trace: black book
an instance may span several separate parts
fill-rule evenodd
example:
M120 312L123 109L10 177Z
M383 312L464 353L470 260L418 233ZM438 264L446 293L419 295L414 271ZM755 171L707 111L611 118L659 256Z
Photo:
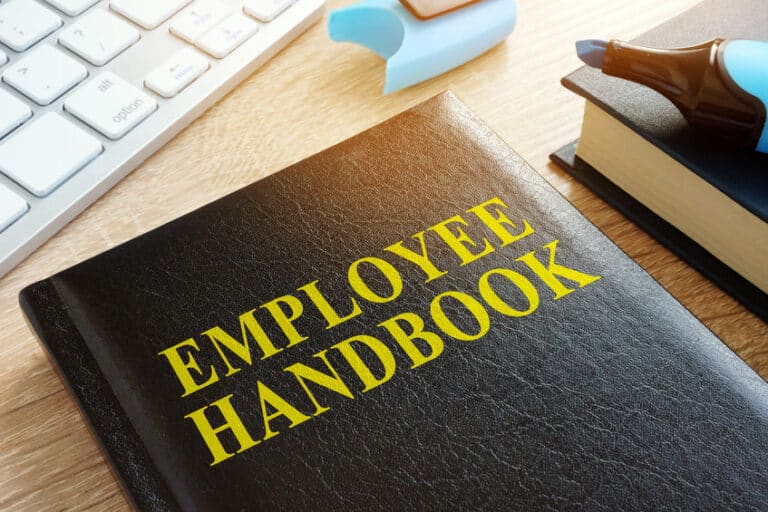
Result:
M84 413L136 507L145 510L297 510L732 509L768 509L768 387L762 379L590 223L453 96L446 93L342 143L129 242L23 290L21 306Z
M768 268L763 261L768 248L768 155L741 149L691 130L683 117L669 101L659 94L641 85L602 74L598 69L583 67L562 79L566 87L588 99L580 143L567 146L553 155L553 159L575 177L764 320L768 321ZM716 38L768 40L768 10L763 0L707 0L634 40L638 44L662 48L684 47Z

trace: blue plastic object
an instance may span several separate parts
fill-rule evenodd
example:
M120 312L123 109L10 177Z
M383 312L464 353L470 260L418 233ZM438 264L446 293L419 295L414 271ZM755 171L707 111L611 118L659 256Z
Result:
M768 109L768 43L764 42L744 40L734 40L728 42L724 50L724 62L726 70L736 84L747 92L761 100L764 106ZM756 149L761 152L768 153L768 123L766 123Z
M387 61L384 94L388 94L444 73L480 55L504 40L513 30L516 19L516 0L484 0L426 21L416 18L396 0L364 0L359 3L332 11L327 24L331 40L357 43L372 50Z

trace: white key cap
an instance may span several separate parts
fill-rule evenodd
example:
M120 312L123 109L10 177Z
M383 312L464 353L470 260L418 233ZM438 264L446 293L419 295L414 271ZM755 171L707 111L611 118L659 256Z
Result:
M164 63L149 74L145 82L146 86L161 96L168 98L174 97L182 90L209 69L210 65L207 60L191 48L184 48L173 57Z
M217 0L197 0L174 19L170 26L170 31L174 34L192 44L201 36L229 15L231 10L228 6Z
M2 76L3 80L40 105L48 105L88 76L87 69L81 64L61 51L46 44L34 49L24 57L5 70Z
M26 50L62 25L62 19L51 11L41 6L32 0L12 0L0 5L0 41L19 53Z
M246 13L260 21L267 23L278 17L289 7L296 3L296 0L246 0L243 9Z
M111 72L103 72L81 87L66 99L64 108L83 121L110 139L116 140L122 137L150 115L157 109L157 102L148 95Z
M251 16L263 22L269 22L273 20L295 2L297 0L247 0L244 5L244 11Z
M97 139L54 112L48 112L5 141L0 146L0 170L35 195L41 197L47 195L73 174L85 166L102 152L102 145Z
M79 21L63 30L59 37L59 43L68 48L95 66L102 66L134 44L140 37L139 31L130 24L103 10L94 10L86 15Z
M7 56L1 49L0 51L0 66L3 66L8 60Z
M29 209L26 201L6 187L0 184L0 231L2 231L25 213Z
M110 8L144 28L150 30L157 27L193 0L110 0Z
M257 32L258 28L258 24L254 21L240 14L236 14L229 17L224 21L209 31L196 41L196 46L216 58L222 58L228 55Z
M32 116L32 111L27 105L4 90L0 89L0 139L20 125Z
M76 16L82 13L99 1L100 0L44 0L48 3L66 14L70 16Z

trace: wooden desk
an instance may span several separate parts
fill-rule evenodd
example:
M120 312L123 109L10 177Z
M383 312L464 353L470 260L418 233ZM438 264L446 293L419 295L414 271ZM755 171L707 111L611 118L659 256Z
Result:
M16 297L22 287L140 234L361 131L449 87L600 228L762 375L768 378L768 326L753 315L549 162L547 154L579 136L583 101L559 86L559 78L579 65L572 45L576 39L598 36L633 37L694 4L697 0L580 0L519 0L519 26L506 42L480 58L442 77L387 97L381 97L384 67L381 59L359 47L329 42L324 22L318 24L239 87L0 281L0 510L127 510L127 502L73 403L23 319ZM330 0L330 9L345 2Z

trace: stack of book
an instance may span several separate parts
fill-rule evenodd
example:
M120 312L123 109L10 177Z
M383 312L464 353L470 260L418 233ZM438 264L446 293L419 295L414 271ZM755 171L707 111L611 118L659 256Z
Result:
M583 67L563 79L563 85L587 99L580 141L561 150L552 157L582 182L759 316L768 320L768 265L763 261L768 250L768 155L743 150L694 132L672 103L657 93L641 85L602 74L598 69ZM648 46L667 48L688 46L715 38L768 40L768 11L760 0L708 0L633 41Z

